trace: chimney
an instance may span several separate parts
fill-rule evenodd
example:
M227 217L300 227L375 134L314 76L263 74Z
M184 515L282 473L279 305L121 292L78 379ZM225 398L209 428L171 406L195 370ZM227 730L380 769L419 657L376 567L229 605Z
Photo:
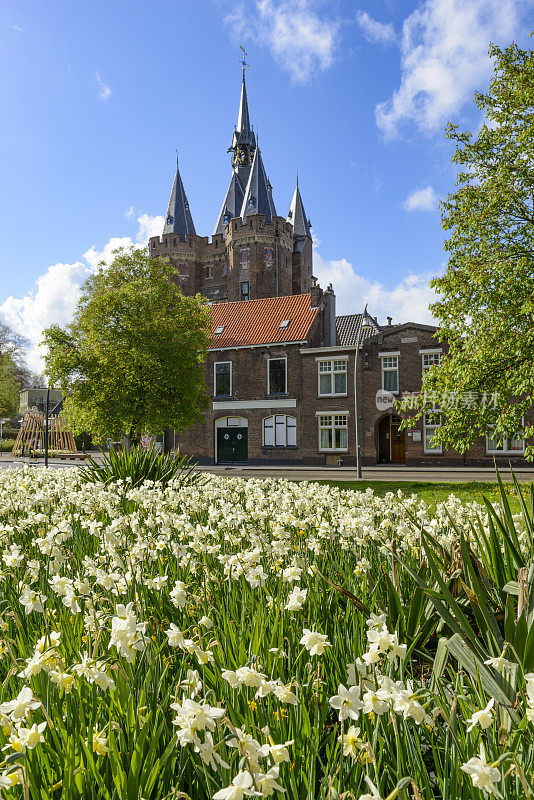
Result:
M337 342L336 325L336 300L332 285L331 283L323 294L324 320L324 347L331 347L336 346Z
M388 325L391 325L392 323L392 318L391 316L387 316Z
M321 287L317 284L317 280L313 278L313 284L310 290L310 304L312 308L316 308L320 305L323 294Z

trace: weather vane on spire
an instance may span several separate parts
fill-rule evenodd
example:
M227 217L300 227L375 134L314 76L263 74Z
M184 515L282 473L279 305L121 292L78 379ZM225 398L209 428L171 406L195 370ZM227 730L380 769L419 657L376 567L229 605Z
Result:
M242 63L243 73L243 77L245 74L245 68L251 65L246 62L246 58L247 54L245 48L246 47L240 46L243 56L240 60L239 58L238 61L241 65Z

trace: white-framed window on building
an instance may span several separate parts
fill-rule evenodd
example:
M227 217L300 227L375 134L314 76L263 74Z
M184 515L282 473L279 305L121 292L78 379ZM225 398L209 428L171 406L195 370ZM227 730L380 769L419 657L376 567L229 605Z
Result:
M319 434L319 451L348 451L348 413L318 414Z
M432 352L422 353L422 373L424 374L431 368L435 366L440 366L442 354L441 351L434 351Z
M214 397L230 397L232 393L232 362L214 362Z
M208 279L212 277L212 266L210 265L205 267L205 278Z
M241 295L241 300L244 301L248 301L250 296L249 281L244 281L240 283Z
M241 251L241 266L244 270L248 267L249 257L249 249L244 249L242 250Z
M318 360L318 396L324 396L347 395L347 358L343 359Z
M441 424L441 415L438 413L425 413L423 416L423 436L424 452L428 454L434 453L438 454L442 454L442 445L434 440L434 435Z
M525 442L517 436L514 438L508 438L501 441L492 438L491 432L486 438L486 452L489 454L523 454L525 449Z
M398 355L383 355L381 358L382 382L382 389L394 393L398 393L399 389Z
M288 415L274 415L268 417L263 420L263 445L267 447L273 446L280 447L296 447L296 417Z
M287 357L282 358L270 358L267 362L267 383L268 381L267 392L269 395L286 394L287 390Z

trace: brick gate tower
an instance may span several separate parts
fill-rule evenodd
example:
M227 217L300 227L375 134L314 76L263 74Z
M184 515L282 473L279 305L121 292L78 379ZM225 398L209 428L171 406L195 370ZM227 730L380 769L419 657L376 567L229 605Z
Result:
M185 295L200 293L213 302L249 300L308 293L312 285L312 240L309 220L306 215L297 183L287 218L277 216L270 183L250 120L243 61L242 84L237 123L230 148L232 172L230 182L211 238L197 235L177 162L175 175L162 235L150 238L149 249L151 257L167 256L173 264Z

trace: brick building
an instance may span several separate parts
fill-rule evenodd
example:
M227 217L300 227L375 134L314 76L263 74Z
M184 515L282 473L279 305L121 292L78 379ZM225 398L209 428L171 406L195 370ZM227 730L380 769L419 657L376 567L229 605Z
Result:
M297 183L287 218L277 215L270 184L250 121L244 68L238 119L230 147L232 168L229 185L211 238L198 236L177 165L162 236L149 240L150 256L170 258L185 295L201 293L210 301L213 340L206 364L206 381L211 404L201 423L184 432L167 432L166 446L176 447L203 463L355 464L357 440L355 386L359 401L358 429L363 464L451 465L492 464L494 456L520 461L524 442L512 439L500 446L485 436L465 455L441 451L432 438L440 419L438 408L414 429L403 432L392 402L406 392L419 392L424 371L438 362L447 345L434 338L435 328L415 323L380 326L375 318L366 317L367 327L362 329L363 314L336 316L336 299L332 286L323 292L313 276L311 227ZM354 374L358 341L358 370Z

